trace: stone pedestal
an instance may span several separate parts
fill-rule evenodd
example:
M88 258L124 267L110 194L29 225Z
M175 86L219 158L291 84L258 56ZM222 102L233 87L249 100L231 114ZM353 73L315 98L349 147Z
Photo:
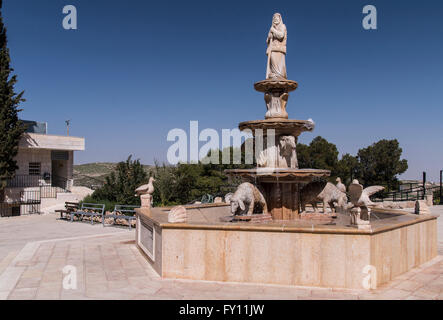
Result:
M286 111L286 105L289 98L289 92L295 90L298 86L297 82L291 80L281 79L269 79L257 82L254 86L257 91L264 93L264 97L267 108L267 111L265 117L267 119L271 119L275 118L280 119L288 119L288 114Z
M299 187L297 183L261 183L261 186L264 191L264 195L267 202L268 207L268 211L272 216L273 220L291 220L295 219L299 217Z

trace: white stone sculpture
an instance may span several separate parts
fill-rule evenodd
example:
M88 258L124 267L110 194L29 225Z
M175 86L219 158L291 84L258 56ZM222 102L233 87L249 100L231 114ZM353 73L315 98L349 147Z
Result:
M308 184L301 190L301 194L300 198L301 202L301 211L305 212L306 208L306 204L310 203L315 211L313 212L318 212L317 203L322 201L323 205L323 213L326 213L327 204L331 208L331 212L335 212L336 210L334 203L335 201L340 208L345 208L347 203L347 198L346 193L339 190L336 186L329 182L323 181L315 181Z
M261 151L257 160L258 167L279 168L291 168L298 169L298 164L296 150L297 138L291 135L282 135L278 137L278 144L273 143L268 146L268 141L269 137L265 137L263 143L264 150Z
M346 187L342 182L340 177L337 177L336 182L337 182L336 187L341 191L345 193L346 193Z
M168 222L171 223L186 223L187 221L187 212L185 207L181 206L175 206L177 207L173 207L168 214Z
M143 185L139 187L135 190L136 194L136 196L140 196L141 202L141 207L144 208L151 208L153 204L153 199L152 195L154 191L154 187L153 183L156 180L152 177L150 177L149 182L148 184Z
M429 207L427 204L426 200L417 200L415 203L415 211L414 209L415 214L420 214L418 215L427 214L431 214L430 209L429 211Z
M283 94L279 91L275 91L273 92L269 92L265 93L264 97L267 109L265 116L266 119L273 118L288 118L288 114L286 110L286 106L289 98L289 93L283 93Z
M266 201L264 197L257 187L250 183L246 182L239 185L236 191L233 195L230 200L231 208L231 213L234 215L242 215L246 214L249 216L253 214L254 208L256 204L260 204L263 213L268 213Z
M257 148L261 149L258 157L257 158L257 164L259 167L263 167L274 168L278 167L278 161L279 147L275 142L275 137L269 138L271 137L266 136L264 137L263 138L263 142L262 149L256 144L255 148L258 149ZM268 144L268 140L270 141Z
M232 197L234 193L230 192L231 193L227 193L224 198L225 203L230 204L231 200Z
M385 189L383 186L373 186L363 189L363 186L356 179L349 185L349 190L350 202L347 208L349 211L351 218L351 225L355 225L359 228L365 229L370 228L370 219L371 207L375 207L375 203L371 201L369 197L374 194Z
M285 58L286 53L287 31L285 26L279 13L275 13L273 16L272 23L267 39L268 48L266 53L268 57L266 79L287 79L286 67Z
M298 164L296 152L296 144L297 140L294 136L288 135L283 135L279 137L279 159L278 164L280 168L284 167L291 168L298 168Z
M214 203L222 203L223 201L222 197L215 197L214 199Z

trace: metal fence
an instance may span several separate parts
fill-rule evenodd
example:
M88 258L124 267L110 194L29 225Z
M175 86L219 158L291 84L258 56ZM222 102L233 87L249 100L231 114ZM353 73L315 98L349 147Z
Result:
M29 175L17 175L13 178L7 181L7 188L24 188L39 187L41 194L41 198L57 198L57 193L66 192L70 192L69 189L70 189L69 180L65 178L57 176Z
M0 203L0 217L16 216L23 215L36 214L40 213L41 197L40 189L33 191L22 191L19 198L13 201Z
M384 193L381 192L374 195L373 200L374 202L391 201L397 202L398 201L408 201L421 200L425 199L426 190L423 186L419 186L408 189L396 191Z
M11 179L9 179L7 183L7 187L12 188L22 188L33 187L37 187L44 184L50 184L50 178L49 178L45 180L43 175L16 175Z

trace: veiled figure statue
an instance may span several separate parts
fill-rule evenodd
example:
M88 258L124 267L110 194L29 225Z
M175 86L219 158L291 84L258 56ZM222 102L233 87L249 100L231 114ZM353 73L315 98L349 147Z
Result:
M268 34L267 41L268 47L266 53L268 57L266 79L287 79L286 67L285 60L286 51L287 33L286 27L283 23L281 15L278 12L273 15L272 25Z

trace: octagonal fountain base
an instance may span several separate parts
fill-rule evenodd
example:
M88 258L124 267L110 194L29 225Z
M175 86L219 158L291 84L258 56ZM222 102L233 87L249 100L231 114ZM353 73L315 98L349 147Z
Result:
M224 218L230 215L230 207L225 204L187 206L188 223L168 223L168 212L170 208L137 209L137 222L136 243L156 272L163 278L256 283L359 289L375 288L399 275L432 259L437 256L437 215L417 215L399 211L392 211L381 213L374 212L370 230L359 230L349 225L350 220L349 215L339 213L334 222L318 220L266 221L262 223L238 222L225 222Z

